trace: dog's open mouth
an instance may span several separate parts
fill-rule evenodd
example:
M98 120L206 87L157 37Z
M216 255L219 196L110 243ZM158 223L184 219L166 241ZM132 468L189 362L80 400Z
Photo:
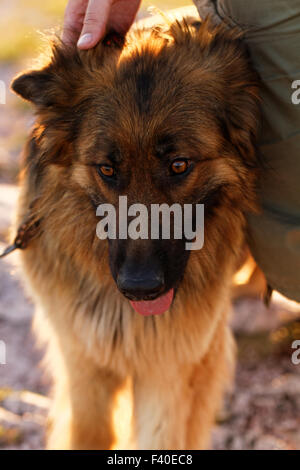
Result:
M160 315L167 311L170 307L172 303L174 296L174 289L172 288L166 293L159 297L154 300L130 301L130 303L136 312L144 316L156 315Z

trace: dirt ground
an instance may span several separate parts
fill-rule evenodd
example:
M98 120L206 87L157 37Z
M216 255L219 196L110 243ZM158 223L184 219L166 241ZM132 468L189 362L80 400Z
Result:
M234 389L227 397L223 412L220 415L213 434L213 448L218 449L300 449L300 365L294 365L291 360L291 344L294 339L300 339L300 305L287 301L277 294L269 309L265 308L259 299L239 299L234 306L233 326L239 346L238 362ZM49 380L38 365L43 353L37 349L31 330L33 307L28 299L24 297L19 271L17 254L12 254L7 258L0 260L0 339L6 343L6 365L0 365L0 449L43 449L46 416L50 401L47 395L49 388ZM0 250L5 246L4 242L17 197L17 189L14 185L0 184Z

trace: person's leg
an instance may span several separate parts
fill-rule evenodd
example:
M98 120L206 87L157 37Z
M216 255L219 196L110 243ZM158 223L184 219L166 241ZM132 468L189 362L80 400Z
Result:
M265 166L261 173L259 193L261 198L262 211L260 215L249 215L249 243L253 256L265 275L270 286L290 298L300 301L300 104L296 104L295 93L296 80L300 80L300 0L253 0L249 2L242 0L194 0L201 17L211 14L214 22L226 21L230 27L238 26L245 31L245 39L248 45L252 61L262 80L262 125L260 148Z

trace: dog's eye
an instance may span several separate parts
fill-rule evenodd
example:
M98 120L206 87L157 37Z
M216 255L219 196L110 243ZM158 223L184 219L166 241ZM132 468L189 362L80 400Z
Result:
M115 173L114 168L108 165L103 165L105 164L98 166L98 170L99 174L104 176L107 177L113 177Z
M174 161L173 161L171 165L171 172L176 175L183 174L187 171L189 167L189 163L187 160L183 159L178 159Z

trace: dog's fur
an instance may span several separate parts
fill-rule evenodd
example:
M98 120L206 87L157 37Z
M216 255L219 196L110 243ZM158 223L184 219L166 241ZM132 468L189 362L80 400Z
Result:
M133 379L134 425L138 447L144 449L196 449L209 447L211 429L234 364L234 345L228 325L231 281L245 237L245 212L256 210L255 186L258 168L256 145L259 101L258 82L239 32L222 26L214 27L207 20L197 27L189 21L175 22L165 27L139 31L127 36L125 45L111 38L89 51L80 51L57 42L53 46L51 60L40 70L27 72L16 78L11 88L36 106L37 117L35 126L25 151L18 216L18 225L32 217L39 222L39 234L22 254L25 276L37 308L38 332L48 341L48 366L54 381L53 402L47 443L50 448L109 449L114 441L112 414L116 395L129 375ZM165 263L176 272L176 295L170 310L161 316L143 317L137 314L117 288L111 272L120 250L118 246L108 250L108 242L97 239L95 206L102 202L116 203L119 194L127 194L129 202L205 203L205 242L202 250L190 252L189 257L180 262L181 249L169 242ZM157 161L158 152L164 161L171 155L186 155L195 162L193 171L174 185ZM94 165L113 152L121 159L121 172L127 179L113 188L99 177ZM139 255L150 249L151 241L136 241L126 248Z

